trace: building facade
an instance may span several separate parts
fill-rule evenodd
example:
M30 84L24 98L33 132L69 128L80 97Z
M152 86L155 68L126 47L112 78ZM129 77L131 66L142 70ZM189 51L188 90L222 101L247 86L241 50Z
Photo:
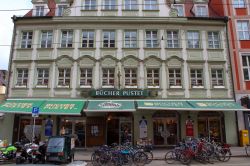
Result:
M230 62L228 51L226 20L221 13L215 11L223 11L223 5L215 5L205 0L190 1L140 0L103 0L99 1L91 0L56 0L33 0L34 8L23 17L13 17L15 32L13 38L14 45L12 49L10 68L11 73L8 91L8 100L0 106L0 111L6 112L13 123L9 130L15 133L9 139L15 141L25 136L30 137L32 122L31 111L33 107L40 107L40 116L36 120L36 135L43 141L50 135L69 134L74 135L76 139L75 143L76 147L89 147L116 142L121 144L126 141L136 143L139 138L149 138L155 146L163 146L174 145L184 137L206 137L213 138L219 142L227 142L231 144L238 144L237 127L235 111L243 109L234 102Z

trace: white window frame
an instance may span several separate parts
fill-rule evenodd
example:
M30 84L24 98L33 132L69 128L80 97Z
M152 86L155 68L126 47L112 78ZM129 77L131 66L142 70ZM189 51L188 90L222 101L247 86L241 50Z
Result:
M167 43L166 41L167 46L165 47L170 48L180 48L180 44L179 31L177 30L167 30L166 33L166 37L167 41L166 39Z
M95 31L93 30L82 30L82 48L94 48L95 46ZM86 35L83 34L86 33ZM90 37L93 36L93 38ZM85 36L87 37L84 37Z
M80 68L80 88L91 88L93 84L93 69L91 68ZM88 81L91 80L91 84L88 84ZM90 74L91 74L91 77L87 76ZM84 76L82 75L83 73L84 71Z
M233 7L236 8L246 8L246 4L245 0L233 0Z
M249 21L247 20L237 20L237 35L239 40L250 40L250 30ZM240 34L240 33L242 33L242 38ZM245 24L247 25L242 25Z
M63 16L64 11L68 6L69 5L62 4L58 4L57 6L57 10L56 15L59 16Z
M71 68L58 68L58 81L57 86L60 87L65 87L69 88L71 83ZM60 70L64 70L61 72L63 72L63 76L60 76ZM62 84L60 83L62 80ZM69 76L66 75L69 74Z
M147 48L159 48L158 33L158 31L156 30L146 30L145 33L145 39L146 39L145 43L146 41L145 46ZM155 33L156 31L156 35Z
M37 82L36 87L48 87L49 83L49 68L37 68ZM42 74L42 77L39 77L40 74ZM41 84L39 83L40 81L38 80L41 80ZM47 84L45 83L46 81L47 79Z
M32 48L32 46L33 32L31 31L22 31L21 42L21 48Z
M124 10L138 10L138 0L124 0Z
M16 83L15 87L25 87L25 89L28 85L28 82L29 72L28 68L17 68L16 70L17 72ZM26 80L26 84L25 82Z
M45 14L45 10L44 6L35 6L35 16L44 16Z
M190 69L190 79L191 83L190 84L192 88L204 88L204 81L203 76L204 72L203 74L203 69ZM194 70L194 73L195 77L192 77L192 70ZM197 83L199 82L197 81L201 81L202 83L201 85ZM198 77L198 74L201 74L201 77ZM194 85L193 83L193 79L195 83Z
M116 46L116 34L115 30L111 30L109 31L103 31L103 48L115 48ZM106 37L107 35L107 39Z
M144 0L144 10L159 10L158 4L159 6L158 1L159 0Z
M180 17L184 17L185 15L185 11L184 4L172 4L172 8L176 9L177 11L177 15Z
M97 8L97 4L96 0L84 0L84 9L87 10L96 10ZM86 3L89 2L88 4Z
M200 47L200 32L198 31L187 31L187 48L195 49L199 49ZM195 34L198 34L198 38L196 38ZM197 42L198 44L198 45L196 44ZM192 35L189 35L190 34ZM190 38L191 37L193 38Z
M181 68L169 68L168 71L169 76L168 74L169 81L169 88L182 88L182 75ZM173 83L173 85L171 85L171 80ZM172 70L173 70L173 72L169 72ZM176 75L180 75L179 77ZM173 75L173 77L170 76ZM179 69L179 73L178 71Z
M212 80L211 84L213 88L225 88L224 74L223 69L219 69L213 68L211 70L211 80ZM212 76L215 75L215 77ZM222 84L221 82L222 80ZM219 73L220 72L222 73Z
M72 48L73 46L73 41L74 31L72 30L61 30L61 48ZM66 32L66 36L64 36L64 32Z
M243 79L246 81L250 81L250 53L246 54L242 54L241 57L242 65L242 69ZM246 71L248 75L248 79L246 79L245 75L245 71ZM243 60L243 57L246 57L246 60Z
M208 48L211 49L217 49L221 48L220 36L220 32L218 31L209 31L207 32L208 42Z
M102 87L105 88L114 88L115 85L115 68L102 68ZM105 75L104 70L106 73L105 69L106 71L107 69L107 77L104 77L104 73ZM107 84L105 86L104 83L105 78L107 80ZM113 85L109 82L111 82L112 79L113 81ZM114 77L109 76L112 74L114 75ZM113 73L111 73L112 70Z
M136 48L137 46L137 30L125 30L124 33L124 48ZM135 37L134 35L135 32Z
M116 0L103 0L103 10L117 10L117 4Z
M150 88L159 88L160 86L160 69L158 68L148 68L146 69L147 87ZM151 71L151 75L153 76L149 77L148 78L149 71ZM152 80L152 84L149 84L149 80ZM158 74L158 77L155 77L156 74ZM158 84L156 84L156 83L158 79ZM158 73L154 72L157 71L158 71Z
M44 30L46 31L41 31L41 40L40 47L43 48L52 48L53 36L53 31L51 30Z
M124 80L125 78L124 83L126 88L137 88L138 81L137 78L138 72L137 74L137 69L135 68L124 68ZM136 82L134 85L133 81L137 81ZM129 75L129 77L126 77L126 75ZM135 77L132 76L135 75ZM126 83L129 82L129 84Z
M209 13L208 12L208 5L196 4L195 7L195 16L200 17L208 17Z

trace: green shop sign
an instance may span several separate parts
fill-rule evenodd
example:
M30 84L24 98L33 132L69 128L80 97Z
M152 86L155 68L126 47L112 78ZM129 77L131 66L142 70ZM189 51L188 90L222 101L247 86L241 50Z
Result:
M92 90L90 95L93 97L147 97L148 95L148 90L142 90L138 89L134 90L130 89L123 89L119 90L115 89L100 89L96 90Z

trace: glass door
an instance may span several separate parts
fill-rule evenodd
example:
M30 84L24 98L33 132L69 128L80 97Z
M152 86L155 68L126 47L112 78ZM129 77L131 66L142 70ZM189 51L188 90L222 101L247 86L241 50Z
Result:
M128 142L132 143L132 122L130 121L122 121L121 119L120 124L120 133L119 131L120 144L123 144Z
M76 135L75 146L78 147L85 147L85 123L82 121L77 121L76 119L74 129L74 134Z

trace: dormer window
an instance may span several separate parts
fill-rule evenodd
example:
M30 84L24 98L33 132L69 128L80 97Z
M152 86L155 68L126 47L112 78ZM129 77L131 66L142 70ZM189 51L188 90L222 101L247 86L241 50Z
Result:
M67 5L58 5L57 9L58 7L57 16L63 16L63 13L64 11L67 7Z
M37 16L44 16L44 6L36 6L36 10L35 8L36 12L35 11L36 15Z
M208 9L207 5L196 5L195 15L199 17L207 17L208 15Z
M180 17L184 16L184 5L180 4L173 4L172 7L177 10L178 16L182 16Z

